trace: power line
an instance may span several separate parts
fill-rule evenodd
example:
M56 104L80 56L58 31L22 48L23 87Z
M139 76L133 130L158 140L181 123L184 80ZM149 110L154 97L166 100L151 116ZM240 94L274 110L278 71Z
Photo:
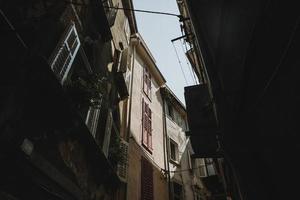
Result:
M183 68L182 64L178 55L178 53L175 46L173 42L172 43L172 44L176 54L176 56L178 60L182 73L185 80L186 85L188 85L188 84L185 74L183 70Z
M154 14L165 15L169 16L173 16L177 17L181 19L182 17L181 15L177 14L164 12L158 11L149 10L135 9L120 7L106 6L102 6L105 8L120 10L124 10L129 11L145 13ZM96 4L92 4L80 3L68 1L65 1L66 3L71 4L78 6L88 6L92 5L99 6Z
M287 54L288 50L289 50L293 40L298 27L300 21L300 17L298 17L296 22L293 28L292 32L289 37L289 39L285 48L281 56L279 61L271 75L267 81L267 83L265 85L261 94L256 100L254 104L250 110L253 110L259 103L259 102L263 97L270 86L271 82L273 81L279 70Z
M199 82L199 81L197 77L194 69L193 69L192 65L190 65L192 72L194 78L197 85ZM184 42L184 46L186 50L187 53L188 51L187 46L187 42L184 40L183 44ZM193 54L192 49L190 49L192 54ZM194 61L195 63L194 64L196 65L196 60Z
M4 19L5 21L8 25L11 31L14 32L19 41L23 46L25 49L28 49L28 47L25 43L24 41L14 27L10 21L2 10L3 9L0 9L0 13Z
M183 57L185 57L186 63L188 67L190 74L190 75L193 79L195 84L197 84L197 82L192 71L192 68L190 64L186 55ZM183 53L188 52L187 49L186 47L186 50L184 50L184 46L182 40L180 40L181 44L181 46Z

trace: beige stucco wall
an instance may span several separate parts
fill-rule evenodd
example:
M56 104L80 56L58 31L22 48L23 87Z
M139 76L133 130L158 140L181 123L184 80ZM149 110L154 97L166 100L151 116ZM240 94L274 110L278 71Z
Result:
M190 161L189 157L192 152L192 148L189 140L186 136L184 130L178 125L168 116L166 116L167 128L167 133L169 138L170 138L178 144L179 163L177 164L169 161L170 171L178 171L170 174L171 180L178 183L182 185L183 191L183 196L184 200L191 200L195 199L194 195L194 191L195 183L199 188L203 188L203 186L199 176L197 169L189 170L191 166L190 165Z
M119 43L122 42L124 49L128 47L129 43L130 33L128 38L125 32L126 19L127 20L128 20L123 10L118 10L114 24L111 28L112 35L113 37L113 41L115 45L116 48L120 49ZM118 5L118 7L123 7L122 2L121 0L113 0L113 2L114 6Z
M143 67L151 67L144 62L144 58L141 52L137 52L135 56L133 76L132 100L131 117L131 128L130 126L131 137L129 145L129 150L128 161L129 159L128 172L127 199L133 200L140 199L141 195L140 193L141 189L141 156L146 157L153 165L153 184L154 200L163 200L168 199L168 189L166 180L161 172L161 168L164 168L163 131L163 118L162 120L163 110L162 99L160 95L159 86L155 79L152 77L152 97L150 101L143 91L142 82L143 84ZM152 138L153 150L151 155L142 145L142 99L148 103L150 108L152 111Z

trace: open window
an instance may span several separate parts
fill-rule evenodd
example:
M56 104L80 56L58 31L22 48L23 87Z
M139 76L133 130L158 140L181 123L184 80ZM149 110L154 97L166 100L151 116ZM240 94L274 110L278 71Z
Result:
M50 64L51 68L62 84L63 84L67 77L73 63L78 52L80 46L80 42L78 34L74 23L72 22L66 34L61 40L50 62Z
M173 163L179 164L179 152L178 145L174 140L170 139L169 140L169 146L170 152L169 150L170 154L170 161L175 162Z

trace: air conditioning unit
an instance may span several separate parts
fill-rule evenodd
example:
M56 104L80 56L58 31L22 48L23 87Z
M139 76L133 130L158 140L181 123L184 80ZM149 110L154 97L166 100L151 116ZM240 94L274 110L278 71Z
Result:
M127 182L127 177L128 161L128 148L129 144L125 140L121 139L120 145L121 151L122 153L121 158L118 164L118 168L117 173L121 181L126 182Z

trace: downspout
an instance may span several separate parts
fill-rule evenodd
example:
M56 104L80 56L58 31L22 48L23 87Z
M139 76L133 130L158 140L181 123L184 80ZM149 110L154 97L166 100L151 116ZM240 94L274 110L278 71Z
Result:
M133 50L132 63L131 74L130 91L129 103L128 114L128 125L126 137L126 141L129 141L129 139L131 136L131 117L132 101L132 96L133 88L134 72L135 61L136 51L136 44L133 43L135 42L132 42ZM132 37L130 38L131 40L135 38L136 37Z
M162 87L161 90L161 94L163 101L163 130L164 140L163 144L164 150L164 161L165 167L167 174L168 182L168 186L169 200L173 199L172 198L171 187L170 173L169 158L169 153L168 144L167 131L166 118L165 101L166 96L165 98L164 92L162 92ZM167 156L167 160L165 159ZM166 154L168 155L165 155Z

